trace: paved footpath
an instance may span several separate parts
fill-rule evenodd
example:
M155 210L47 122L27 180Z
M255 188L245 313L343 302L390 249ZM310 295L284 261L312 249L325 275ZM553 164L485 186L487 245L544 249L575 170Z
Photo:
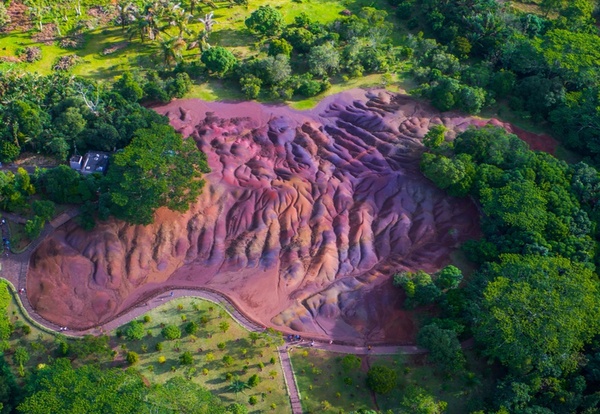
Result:
M293 414L301 414L303 413L300 396L294 374L292 365L288 354L287 345L283 345L278 348L279 356L286 385L290 399L290 402Z
M72 336L95 335L109 332L139 317L152 309L169 301L184 297L195 297L207 300L220 305L231 315L234 320L247 330L257 332L263 332L266 328L255 321L226 296L209 288L172 287L166 287L127 310L113 319L99 326L85 330L70 330L62 333ZM329 351L350 354L378 355L407 354L418 354L426 352L415 346L399 346L377 345L370 347L349 345L319 338L305 338L292 344L284 344L278 348L279 356L293 414L302 414L301 400L288 352L290 346L304 346ZM20 292L24 292L26 287L26 277L31 254L48 235L61 225L78 215L78 208L73 208L63 213L46 225L39 238L19 254L10 253L2 258L0 276L9 281ZM61 332L59 326L41 317L33 308L26 294L17 293L25 311L32 320L49 330ZM8 229L3 229L3 233Z

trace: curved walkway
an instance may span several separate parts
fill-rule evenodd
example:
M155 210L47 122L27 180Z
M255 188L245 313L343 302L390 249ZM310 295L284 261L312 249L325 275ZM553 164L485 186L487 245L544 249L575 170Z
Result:
M110 320L96 327L83 330L67 330L66 335L77 337L89 334L100 334L111 331L137 318L150 310L171 300L183 297L195 297L210 301L223 307L237 323L249 331L256 332L263 332L266 328L255 321L226 296L215 290L208 288L195 288L171 286L155 292ZM43 318L33 308L26 294L21 294L26 289L26 278L31 254L44 239L57 228L78 215L78 208L71 208L57 217L46 225L38 238L22 252L16 253L7 252L6 256L2 258L0 272L0 276L10 282L17 290L14 294L19 296L18 302L23 308L28 317L44 329L64 333L58 325ZM293 414L302 414L301 400L291 362L289 352L293 347L308 346L322 350L350 354L390 355L399 353L408 354L419 354L427 352L415 346L376 345L371 347L350 345L336 341L325 341L321 338L306 338L277 348Z

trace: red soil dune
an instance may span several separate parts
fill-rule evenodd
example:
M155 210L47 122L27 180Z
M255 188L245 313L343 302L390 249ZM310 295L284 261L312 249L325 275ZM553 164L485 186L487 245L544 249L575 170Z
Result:
M402 269L436 270L449 262L449 254L462 242L478 233L478 210L469 200L447 197L419 173L418 162L423 149L421 139L432 123L445 123L453 134L481 121L450 113L440 114L428 106L409 97L382 91L353 91L325 99L313 112L297 112L285 107L259 105L255 103L207 103L197 100L177 101L156 110L170 117L173 127L193 138L207 155L212 172L206 176L207 185L196 203L184 215L160 209L152 226L133 226L112 219L89 233L70 222L46 239L31 256L27 290L32 305L42 316L61 325L82 328L100 324L140 301L150 292L164 286L206 286L225 293L254 318L267 325L343 340L409 342L414 339L413 319L400 309L401 293L391 286L391 275Z

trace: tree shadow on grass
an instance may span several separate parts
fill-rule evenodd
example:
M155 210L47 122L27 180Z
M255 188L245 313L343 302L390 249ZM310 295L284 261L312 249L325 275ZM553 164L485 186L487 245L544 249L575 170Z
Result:
M249 46L253 44L259 40L258 38L247 30L243 30L223 29L212 33L209 40L213 44L224 47L242 47Z

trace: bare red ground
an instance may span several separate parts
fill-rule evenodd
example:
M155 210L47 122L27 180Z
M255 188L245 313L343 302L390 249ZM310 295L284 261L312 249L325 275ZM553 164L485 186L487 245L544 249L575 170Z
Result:
M415 324L411 315L401 309L401 291L391 286L391 276L399 270L412 269L436 270L449 262L449 254L464 241L479 234L477 209L469 200L448 197L420 174L418 164L423 148L421 142L431 123L444 123L453 135L482 120L435 112L432 108L409 97L386 92L357 90L327 98L314 111L298 112L285 107L243 103L207 103L197 100L177 101L155 110L169 117L173 126L187 136L191 136L206 154L211 167L204 193L185 215L159 209L154 225L132 226L113 220L101 224L89 234L70 222L46 239L32 255L27 285L30 302L42 316L61 325L83 328L99 324L134 305L149 292L165 286L207 286L227 294L246 312L264 324L339 340L408 343L414 341Z
M554 155L558 144L557 140L546 134L537 134L530 132L511 124L505 123L496 119L489 120L481 120L481 122L475 125L481 126L489 124L503 127L510 132L511 132L527 143L532 150L546 152Z

